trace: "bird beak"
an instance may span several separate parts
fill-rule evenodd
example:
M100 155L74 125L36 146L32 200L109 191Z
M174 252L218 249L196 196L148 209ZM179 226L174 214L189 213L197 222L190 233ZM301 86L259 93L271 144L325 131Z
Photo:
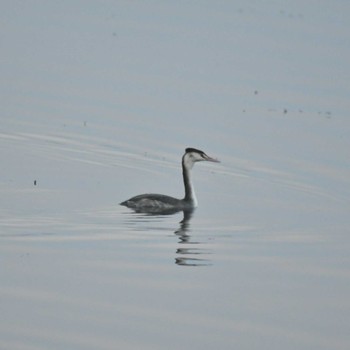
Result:
M205 160L208 161L213 162L220 163L220 161L211 157L210 157L205 154Z

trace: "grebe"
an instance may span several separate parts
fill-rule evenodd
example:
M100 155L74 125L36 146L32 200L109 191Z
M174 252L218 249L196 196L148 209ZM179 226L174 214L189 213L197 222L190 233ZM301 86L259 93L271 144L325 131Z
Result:
M183 179L185 190L185 197L182 199L177 199L169 196L158 194L144 194L133 197L119 204L131 208L139 212L152 212L156 213L165 212L174 212L182 210L193 210L198 204L195 194L194 188L191 179L190 172L195 162L202 161L219 162L219 161L206 155L203 151L193 148L186 148L185 153L182 158L182 165Z

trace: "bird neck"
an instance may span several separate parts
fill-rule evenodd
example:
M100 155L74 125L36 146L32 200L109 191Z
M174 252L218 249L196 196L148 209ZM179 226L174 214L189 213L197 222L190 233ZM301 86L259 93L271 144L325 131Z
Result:
M194 189L191 179L191 175L190 170L185 164L183 160L182 164L183 178L185 190L185 194L184 201L189 203L194 207L198 206L197 205L197 200Z

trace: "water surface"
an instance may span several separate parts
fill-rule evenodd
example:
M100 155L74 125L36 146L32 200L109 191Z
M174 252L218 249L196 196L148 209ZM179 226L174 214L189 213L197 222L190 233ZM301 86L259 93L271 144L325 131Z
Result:
M40 8L16 1L2 6L3 31L2 98L0 113L0 238L1 286L0 347L6 349L214 349L347 349L349 344L350 304L349 214L350 204L348 68L349 50L345 43L349 32L348 5L322 2L316 8L298 1L283 8L252 1L249 5L208 3L200 8L194 4L107 3L41 4ZM173 215L139 215L117 203L147 191L182 197L181 157L186 147L195 147L220 160L221 164L195 164L193 175L199 206L189 218L181 212Z

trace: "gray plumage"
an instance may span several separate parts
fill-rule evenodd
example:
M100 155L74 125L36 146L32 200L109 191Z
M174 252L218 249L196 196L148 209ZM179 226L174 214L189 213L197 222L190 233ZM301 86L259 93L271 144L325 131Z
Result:
M190 210L195 208L198 204L191 179L191 170L195 162L204 161L219 162L219 161L206 155L204 152L194 148L187 148L182 158L182 168L185 191L185 195L183 199L174 198L170 196L159 194L144 194L133 197L119 204L134 209L135 211L159 213L164 212L174 212L182 210Z

